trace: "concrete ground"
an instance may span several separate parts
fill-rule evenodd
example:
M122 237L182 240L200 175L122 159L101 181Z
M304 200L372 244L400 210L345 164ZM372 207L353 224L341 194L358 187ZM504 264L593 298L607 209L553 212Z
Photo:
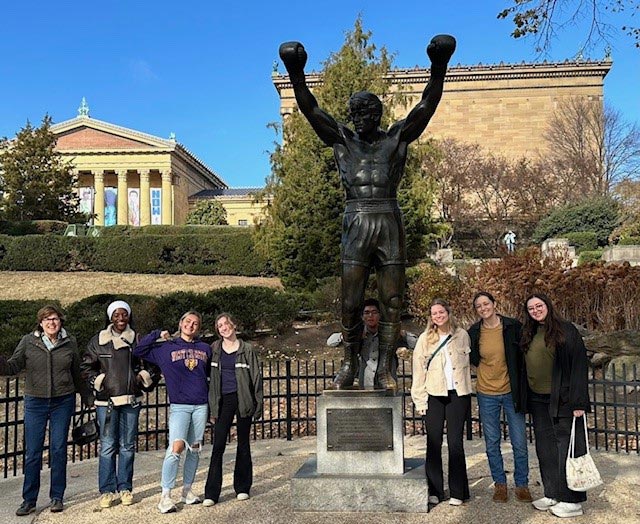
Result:
M306 437L289 442L282 440L264 440L253 443L254 481L250 501L236 501L232 486L232 475L236 445L229 445L226 455L224 484L220 503L208 509L201 505L185 506L179 503L177 513L162 515L156 508L160 493L159 480L163 452L142 452L136 456L134 486L135 504L129 507L117 506L104 510L98 508L97 475L97 461L93 459L69 465L65 512L54 514L48 510L48 471L43 472L43 480L37 513L27 517L15 517L15 511L21 501L22 477L0 480L0 524L77 524L148 523L179 522L183 524L196 524L213 520L227 523L270 524L421 524L427 522L449 524L466 522L476 524L541 524L559 522L558 518L549 513L537 511L529 504L517 502L510 491L510 500L505 504L494 503L491 499L493 489L482 440L465 441L472 499L459 508L442 503L427 514L379 513L325 513L295 512L291 510L289 480L310 455L315 454L315 438ZM566 520L570 522L594 524L640 524L640 455L592 452L605 484L589 493L584 516ZM534 499L543 496L534 450L530 447L530 486ZM425 437L406 437L405 442L405 457L423 457L425 450ZM194 489L198 495L203 493L211 446L204 450ZM508 445L503 445L507 471L514 470L509 456ZM173 492L175 501L180 497L178 489Z

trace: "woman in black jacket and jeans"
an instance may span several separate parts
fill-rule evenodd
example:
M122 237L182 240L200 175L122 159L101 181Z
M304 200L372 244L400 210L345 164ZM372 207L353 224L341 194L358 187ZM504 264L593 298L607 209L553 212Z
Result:
M536 292L526 300L524 308L524 321L521 345L525 354L528 389L528 410L532 413L535 436L536 448L544 490L544 497L533 502L535 508L542 511L549 510L555 515L562 518L583 515L582 502L586 501L586 493L572 491L567 487L565 463L568 449L573 418L585 416L590 410L588 390L588 361L583 340L574 325L558 316L548 296ZM586 453L583 423L576 423L576 457Z

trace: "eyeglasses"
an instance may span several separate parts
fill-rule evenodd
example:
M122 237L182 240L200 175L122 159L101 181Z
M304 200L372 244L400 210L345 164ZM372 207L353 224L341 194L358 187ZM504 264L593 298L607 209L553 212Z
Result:
M544 310L542 309L546 308L546 304L542 303L540 304L536 304L532 306L528 306L527 309L528 312L539 311Z
M364 310L363 312L363 316L379 315L379 311L377 310Z
M59 322L60 320L60 318L58 317L50 317L42 319L44 320L42 321L46 322Z

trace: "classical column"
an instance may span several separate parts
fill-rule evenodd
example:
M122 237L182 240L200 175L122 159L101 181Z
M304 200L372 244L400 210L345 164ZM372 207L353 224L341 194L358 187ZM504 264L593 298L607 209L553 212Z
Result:
M117 225L128 225L128 198L127 175L127 171L117 171Z
M140 173L140 226L145 226L151 224L151 213L150 190L150 175L149 171L144 173Z
M95 216L94 221L94 225L104 226L104 176L103 172L97 172L93 174L94 178L94 187L95 191L94 196L94 212Z
M161 221L163 225L171 225L172 221L172 175L170 171L168 172L162 172L162 208L161 212L162 216L162 221Z

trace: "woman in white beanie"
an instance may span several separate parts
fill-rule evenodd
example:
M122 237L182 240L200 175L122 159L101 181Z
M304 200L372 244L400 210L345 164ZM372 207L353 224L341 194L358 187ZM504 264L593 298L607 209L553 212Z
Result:
M132 355L136 340L136 334L131 326L132 316L130 305L120 299L109 304L107 311L108 325L90 340L81 365L82 374L94 391L97 416L100 428L99 489L101 494L100 507L105 509L115 504L119 496L122 506L133 505L132 484L134 459L141 399L144 391L151 391L160 379L160 372L156 367Z

